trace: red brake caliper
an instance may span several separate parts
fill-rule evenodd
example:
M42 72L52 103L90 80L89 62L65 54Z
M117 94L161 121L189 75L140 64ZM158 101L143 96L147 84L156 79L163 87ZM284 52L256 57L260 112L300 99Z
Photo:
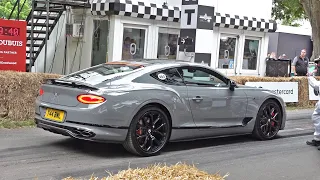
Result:
M274 113L274 110L271 114L271 115L273 119L275 114ZM274 121L272 121L271 124L273 127L275 125Z
M137 130L136 131L137 135L142 135L142 129L140 128Z
M141 126L140 128L136 130L136 134L140 136L141 134L142 136L142 131ZM138 123L141 125L143 124L141 118Z

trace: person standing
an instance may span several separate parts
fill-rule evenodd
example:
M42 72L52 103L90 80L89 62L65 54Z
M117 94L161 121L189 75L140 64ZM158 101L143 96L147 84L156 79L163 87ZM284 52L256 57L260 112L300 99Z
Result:
M301 52L300 56L296 56L293 61L292 66L292 70L295 76L307 76L308 74L309 63L309 59L310 58L306 57L306 49L302 49Z
M319 148L317 149L320 150L320 100L319 100L316 105L315 109L312 115L312 119L314 126L315 130L314 134L314 138L313 139L306 142L307 145L315 146ZM315 91L319 92L320 85L320 81L318 81L312 76L312 72L308 73L308 80L309 84L314 90Z
M318 76L320 76L320 56L314 60L315 65L315 69L311 72L311 75Z

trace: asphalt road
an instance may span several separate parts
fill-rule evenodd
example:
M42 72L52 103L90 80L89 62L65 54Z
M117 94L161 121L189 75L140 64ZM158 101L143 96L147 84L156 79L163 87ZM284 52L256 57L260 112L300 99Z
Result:
M66 137L49 133L40 129L28 128L13 130L0 130L0 180L33 179L37 178L40 180L62 179L69 176L87 178L93 174L99 177L107 176L107 171L114 173L129 167L144 167L151 164L160 163L174 164L180 162L184 162L194 164L199 168L208 172L213 173L220 171L221 174L231 173L227 179L234 180L299 180L304 179L313 180L320 179L319 166L320 168L320 152L314 147L306 146L305 141L312 138L312 124L310 119L294 120L288 122L285 131L280 132L280 137L271 141L256 141L247 136L223 138L190 142L176 143L170 143L161 155L154 157L142 158L133 156L125 151L121 145L90 143L92 142L83 142Z

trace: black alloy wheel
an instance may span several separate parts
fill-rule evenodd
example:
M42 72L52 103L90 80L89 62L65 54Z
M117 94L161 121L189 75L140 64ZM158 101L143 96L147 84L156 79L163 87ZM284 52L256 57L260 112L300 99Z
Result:
M150 156L159 154L168 141L170 135L171 129L171 125L169 120L166 114L160 108L153 106L142 109L137 115L136 115L131 124L129 129L127 138L124 144L124 146L128 151L137 155L144 156Z
M282 120L282 112L279 106L276 102L272 100L267 100L261 107L257 115L257 117L253 133L253 135L257 138L261 140L267 140L275 138L279 131L281 126Z

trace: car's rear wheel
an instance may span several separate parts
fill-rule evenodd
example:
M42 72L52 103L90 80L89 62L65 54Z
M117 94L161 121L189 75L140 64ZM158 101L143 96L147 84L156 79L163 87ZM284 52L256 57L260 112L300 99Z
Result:
M164 111L159 108L155 106L151 106L144 108L138 112L132 121L130 126L126 140L123 145L128 151L134 154L141 156L151 156L159 154L168 141L170 135L171 129L171 125L168 117Z
M267 101L263 103L258 112L253 133L254 137L255 137L261 140L268 140L272 139L276 137L280 129L282 121L282 112L280 106L273 100L267 100Z

